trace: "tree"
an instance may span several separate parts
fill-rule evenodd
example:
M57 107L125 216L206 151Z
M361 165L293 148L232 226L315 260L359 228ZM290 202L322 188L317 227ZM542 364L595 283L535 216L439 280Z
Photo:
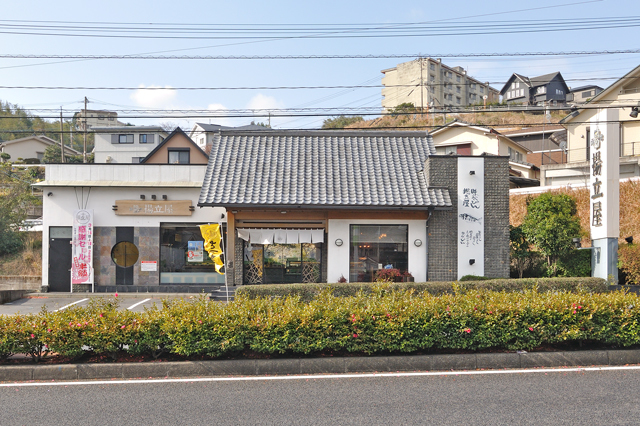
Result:
M524 271L530 262L531 258L530 245L526 238L521 226L514 226L510 225L510 250L511 258L517 269L518 270L519 278L523 278Z
M38 198L32 195L31 189L30 185L36 181L39 175L39 171L34 167L18 167L14 166L10 163L0 163L0 255L15 252L21 248L23 244L19 228L26 218L28 207L39 203Z
M416 108L414 104L412 103L405 102L398 105L392 110L392 116L396 116L402 114L414 113L416 112Z
M572 239L580 236L581 229L575 200L567 194L555 194L547 192L527 202L527 212L522 225L522 229L526 238L537 247L542 254L547 257L547 264L552 270L553 275L556 275L558 258L574 249Z
M263 127L267 128L271 128L270 127L269 125L262 122L259 122L251 121L250 125L254 125Z
M56 145L49 145L45 150L43 156L43 160L42 158L43 163L62 163L61 154L61 150L60 146Z
M341 115L332 118L328 118L323 121L322 129L342 129L352 124L364 121L363 116L347 116Z

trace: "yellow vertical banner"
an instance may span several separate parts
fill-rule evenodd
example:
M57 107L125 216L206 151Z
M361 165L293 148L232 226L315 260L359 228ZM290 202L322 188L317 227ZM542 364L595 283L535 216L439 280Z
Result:
M206 225L200 225L201 233L204 239L204 249L206 250L213 262L216 270L219 274L224 275L224 263L222 241L222 228L220 224L210 224Z

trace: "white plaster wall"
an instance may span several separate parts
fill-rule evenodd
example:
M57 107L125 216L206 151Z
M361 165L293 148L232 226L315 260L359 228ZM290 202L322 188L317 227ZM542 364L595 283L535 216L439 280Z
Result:
M350 224L364 224L373 225L378 224L374 220L369 219L347 220L336 220L328 220L328 236L327 241L328 247L327 272L327 282L332 283L338 282L342 275L349 280L350 250ZM414 277L416 282L422 282L426 281L427 273L427 266L426 262L427 248L426 220L382 220L379 224L386 225L408 225L408 269ZM423 243L421 247L416 247L413 242L419 238ZM343 239L343 245L339 247L335 245L335 239Z
M42 281L43 285L48 285L49 241L49 226L72 226L73 222L72 215L73 210L81 208L94 209L94 227L119 226L150 227L159 227L160 222L182 222L198 224L226 222L226 218L220 219L225 210L221 207L212 208L208 207L202 208L196 207L191 216L117 216L112 208L116 200L134 200L139 199L141 194L145 195L148 201L154 193L160 201L163 195L167 195L169 200L191 200L193 206L197 205L200 192L200 188L180 188L142 187L138 188L94 187L90 192L88 188L60 187L43 187L43 224Z
M119 131L119 134L134 134L134 142L130 144L111 144L111 137L112 133L95 133L94 156L94 163L107 163L107 156L111 157L110 163L119 163L132 164L132 157L146 157L151 151L157 147L160 142L160 137L166 137L166 133L151 130L132 130L130 131ZM139 144L139 139L140 134L154 134L154 143Z

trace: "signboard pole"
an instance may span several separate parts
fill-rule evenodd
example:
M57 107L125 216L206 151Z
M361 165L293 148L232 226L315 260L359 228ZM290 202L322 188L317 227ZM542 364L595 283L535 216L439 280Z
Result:
M91 289L94 293L93 248L93 210L87 209L81 209L73 211L72 246L71 290L73 292L73 284L91 284Z
M618 280L617 258L619 229L619 135L618 122L619 110L614 108L600 110L591 118L590 127L590 154L591 158L587 158L590 169L590 227L592 243L592 276L601 278L617 284Z
M218 222L220 228L221 244L222 249L223 247L224 253L225 266L224 275L225 285L226 295L226 299L227 305L229 302L229 293L227 275L227 253L225 249L225 241L223 229L222 224L221 222Z

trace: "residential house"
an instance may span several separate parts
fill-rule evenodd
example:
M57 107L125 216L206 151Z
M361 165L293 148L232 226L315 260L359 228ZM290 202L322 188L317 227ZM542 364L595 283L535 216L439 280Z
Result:
M544 164L560 164L565 163L567 159L566 150L567 145L566 138L566 129L561 125L546 125L515 130L503 131L501 133L528 150L526 161L540 168Z
M548 105L565 105L567 95L570 91L560 72L552 73L530 78L519 74L514 73L507 81L499 93L507 104L515 104L539 106Z
M231 126L224 126L215 124L195 123L192 129L189 133L189 137L203 150L206 151L206 147L211 144L216 133L222 130L233 130L231 129L247 131L262 131L269 130L269 128L261 125L252 124L248 125L235 127Z
M227 281L236 285L299 282L336 282L343 277L351 282L373 281L378 270L388 268L411 272L416 281L435 280L454 280L468 274L502 277L509 275L508 220L508 158L501 156L459 156L437 155L435 146L423 131L277 131L258 132L222 131L214 137L206 173L198 206L205 209L223 207L227 214Z
M550 185L587 184L590 178L590 162L591 118L597 113L599 108L606 108L614 110L618 120L620 143L620 179L640 176L640 119L636 116L640 103L638 96L640 92L640 65L616 81L585 104L579 106L560 122L567 128L567 163L555 165L551 164L542 166L541 185Z
M583 104L587 102L600 93L604 90L601 86L594 85L579 86L581 87L571 88L570 92L567 96L566 102L574 104Z
M450 67L442 63L440 59L426 58L421 58L416 60L399 64L393 68L386 69L381 71L384 75L382 79L382 107L388 111L403 103L410 103L419 108L426 109L430 107L463 107L471 105L481 105L499 102L499 92L486 82L481 82L469 76L463 67Z
M60 146L60 142L43 135L34 135L8 141L0 141L0 152L10 154L10 161L18 161L19 159L28 160L37 160L38 162L42 162L45 150L50 146ZM82 155L81 153L69 147L65 147L65 155L72 156Z
M94 163L138 163L152 151L166 138L167 134L162 127L156 126L124 126L120 127L95 127L91 130L95 132L94 159Z
M207 164L208 160L207 154L190 138L178 127L152 150L147 156L139 161L143 164Z
M462 155L481 156L488 155L509 157L509 178L510 187L539 186L539 168L526 161L528 149L492 128L473 125L459 121L454 121L431 132L437 153L441 155Z
M104 110L86 110L82 109L82 110L74 114L74 120L78 129L84 129L84 125L86 121L87 131L95 127L115 127L124 126L126 123L119 122L117 112Z

